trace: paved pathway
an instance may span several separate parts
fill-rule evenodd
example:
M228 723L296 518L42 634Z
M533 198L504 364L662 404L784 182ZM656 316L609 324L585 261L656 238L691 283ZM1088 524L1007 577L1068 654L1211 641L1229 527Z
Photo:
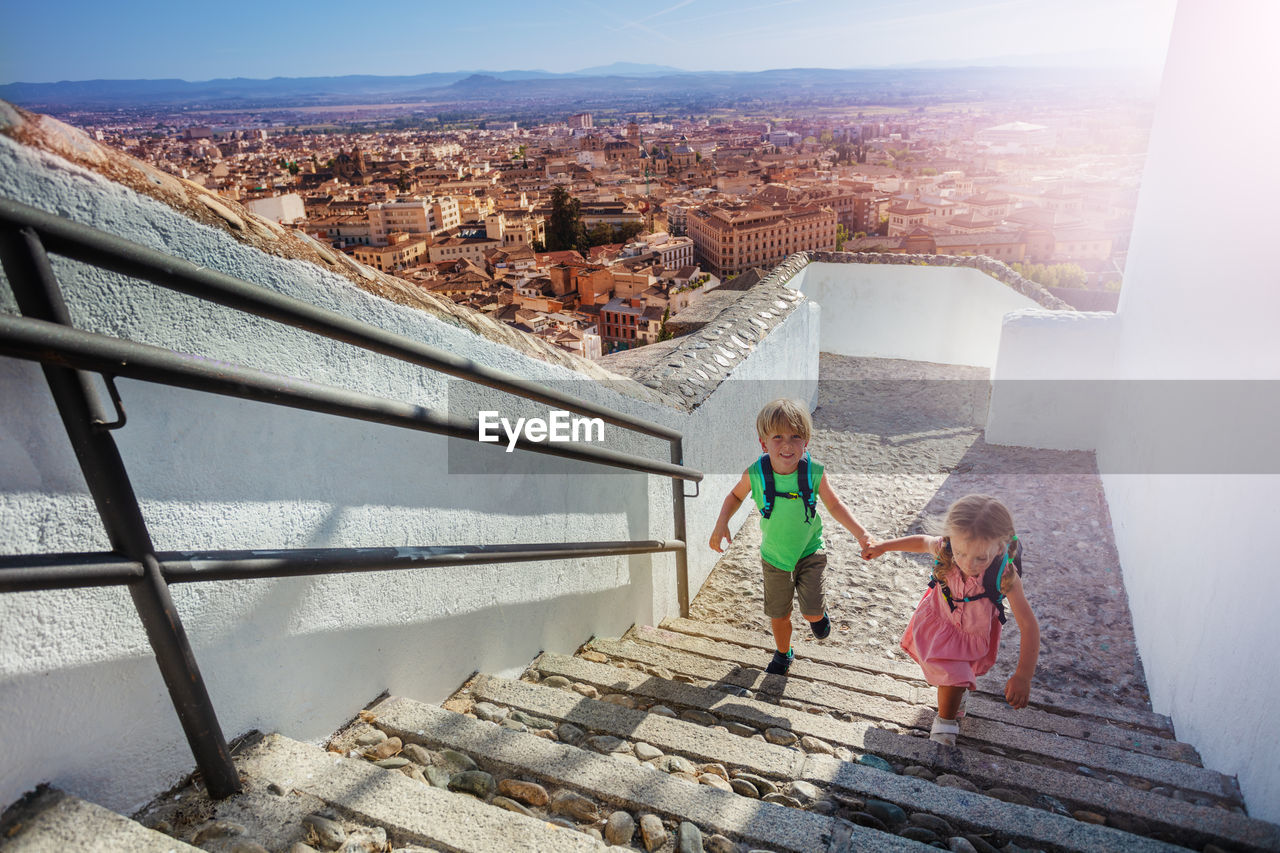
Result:
M972 492L996 495L1010 507L1026 550L1025 587L1041 626L1042 647L1034 688L1149 709L1146 683L1139 660L1104 493L1092 453L1047 451L988 445L982 435L989 389L986 369L881 359L857 359L823 354L811 453L828 468L833 486L858 519L882 539L921 531L925 515L941 516L951 501ZM927 582L929 566L924 557L893 553L868 564L860 559L853 537L823 513L828 547L827 604L837 629L824 645L910 661L896 644ZM766 632L759 567L757 518L754 512L693 603L692 618ZM1019 634L1011 618L1005 630L1000 659L983 684L1002 684L1017 663ZM809 632L797 615L797 631Z

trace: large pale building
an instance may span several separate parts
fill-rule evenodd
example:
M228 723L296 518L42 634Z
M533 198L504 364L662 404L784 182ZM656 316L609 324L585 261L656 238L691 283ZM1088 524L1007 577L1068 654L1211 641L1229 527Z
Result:
M398 232L421 238L434 235L461 225L461 216L457 200L448 196L408 199L399 199L395 201L371 204L368 209L371 243L376 246L388 245L390 233Z
M705 269L720 277L734 276L752 267L771 267L798 251L835 251L837 217L833 208L822 206L775 207L750 203L730 206L706 205L690 212L687 218L687 231L695 246L695 260Z

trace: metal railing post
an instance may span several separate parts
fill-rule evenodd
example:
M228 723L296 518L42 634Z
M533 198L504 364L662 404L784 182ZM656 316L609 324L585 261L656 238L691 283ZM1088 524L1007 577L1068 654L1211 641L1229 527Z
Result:
M672 485L674 538L686 543L686 548L676 552L676 576L679 611L681 618L688 618L690 613L688 563L688 544L686 526L684 480L670 479ZM671 442L671 462L678 465L683 465L683 438L673 438Z
M73 369L42 363L42 369L114 551L122 556L143 563L143 577L127 584L197 764L210 795L221 799L241 790L238 776L186 635L171 598L148 531L117 446L94 412L95 395L90 375ZM32 228L0 228L0 258L21 312L27 316L70 326L70 318L40 238Z

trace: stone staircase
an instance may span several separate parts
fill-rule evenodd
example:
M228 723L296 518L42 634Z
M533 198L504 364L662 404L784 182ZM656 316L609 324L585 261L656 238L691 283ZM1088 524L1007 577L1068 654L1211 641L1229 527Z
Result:
M1036 690L1034 707L1014 712L995 690L972 694L958 747L942 747L927 740L934 696L913 666L800 642L788 677L764 675L770 649L767 636L721 625L677 619L656 628L639 626L620 639L593 639L574 656L542 653L519 680L478 674L439 707L396 696L380 698L322 749L277 734L251 736L235 746L245 791L223 802L209 801L195 782L162 796L132 821L47 789L9 810L0 829L0 850L205 850L214 853L338 851L586 851L613 845L648 851L849 851L862 850L1043 851L1280 850L1280 826L1247 817L1235 780L1203 767L1194 749L1176 740L1166 717L1117 705L1110 708Z

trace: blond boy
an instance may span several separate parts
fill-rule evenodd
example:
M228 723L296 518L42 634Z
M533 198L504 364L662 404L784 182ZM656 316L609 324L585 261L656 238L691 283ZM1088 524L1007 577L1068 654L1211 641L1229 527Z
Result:
M829 636L831 625L823 604L823 576L827 561L822 538L822 521L815 509L819 497L830 516L850 531L860 543L864 556L876 543L838 497L823 474L825 467L809 458L807 447L812 435L812 421L806 408L793 400L781 399L769 403L759 412L756 423L762 454L744 473L724 501L709 543L712 549L722 553L724 541L732 541L727 524L748 495L752 496L761 514L761 552L764 583L764 611L770 622L776 650L766 672L785 675L793 659L791 611L793 598L798 598L800 612L818 640Z

